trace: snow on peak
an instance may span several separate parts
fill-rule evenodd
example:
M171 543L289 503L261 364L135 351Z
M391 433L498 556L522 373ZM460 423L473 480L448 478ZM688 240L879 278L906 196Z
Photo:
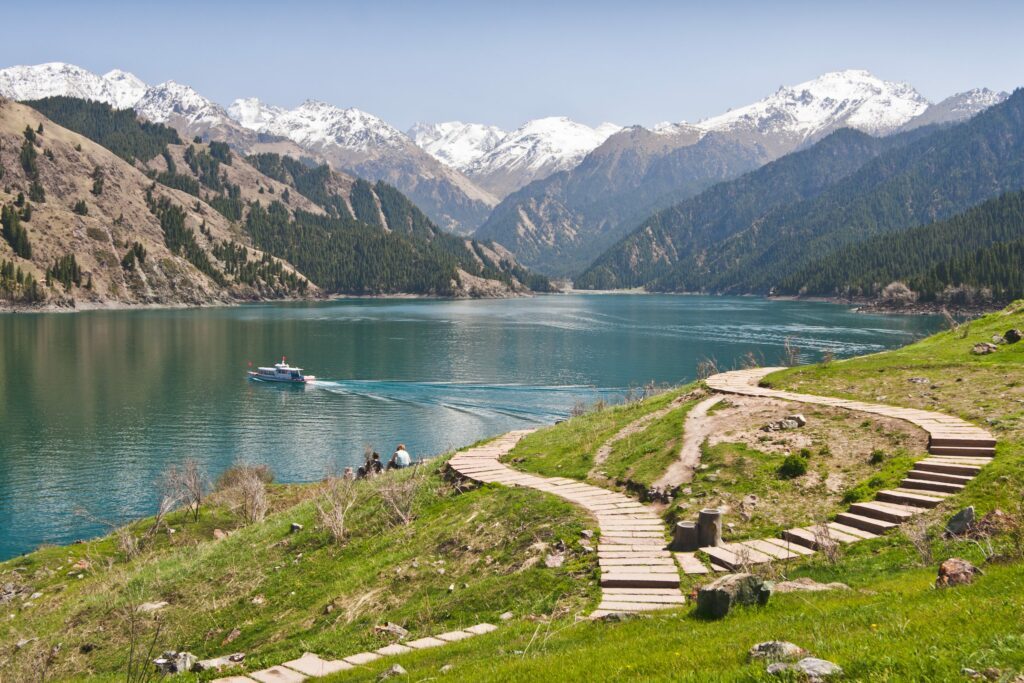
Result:
M507 133L495 126L457 121L450 121L436 124L416 123L406 134L421 148L441 162L460 171L465 170L475 161L498 145Z
M118 109L130 108L141 98L146 89L146 84L132 74L117 69L100 76L75 65L57 62L26 66L14 66L0 70L0 95L19 100L31 100L54 96L65 96L104 102Z
M345 148L363 151L381 147L397 149L408 145L408 140L402 133L379 118L355 108L343 109L318 100L307 100L297 107L290 110L265 105L254 98L235 101L230 110L231 115L245 127L262 132L285 137L303 146L335 145Z
M217 125L225 122L229 117L222 106L203 96L189 86L178 83L172 80L147 89L146 93L134 106L138 114L151 121L165 124L173 118L183 119L189 125Z
M958 115L963 118L968 118L981 111L1002 102L1010 96L1008 92L996 92L986 88L977 88L952 95L941 102L936 106L945 106L951 114Z
M503 138L495 147L475 161L468 169L475 174L485 174L500 171L537 171L544 170L550 173L571 168L577 164L591 151L600 145L611 135L622 128L614 124L606 123L594 128L573 121L566 117L548 117L529 121Z
M847 70L827 73L813 80L787 87L782 87L772 95L754 103L702 121L698 125L707 130L724 131L750 130L760 133L788 133L807 138L845 125L875 135L892 132L929 108L929 102L909 84L881 80L865 70Z
M241 99L237 99L228 107L228 114L243 127L251 130L258 131L269 125L286 110L282 108L265 104L257 98L252 97Z

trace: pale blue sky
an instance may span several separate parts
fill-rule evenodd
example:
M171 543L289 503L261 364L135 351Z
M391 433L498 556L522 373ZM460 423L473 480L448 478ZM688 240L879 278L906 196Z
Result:
M587 123L651 124L664 120L696 120L760 98L783 84L797 83L833 69L864 68L883 78L910 82L933 101L977 85L1007 90L1024 84L1024 50L1021 46L1024 6L1022 2L695 2L458 2L172 2L9 2L3 11L6 28L0 41L0 66L64 60L101 73L115 67L131 71L150 83L175 79L226 105L237 97L252 96L290 107L309 97L369 111L404 129L413 122L458 119L513 127L529 118L563 114Z

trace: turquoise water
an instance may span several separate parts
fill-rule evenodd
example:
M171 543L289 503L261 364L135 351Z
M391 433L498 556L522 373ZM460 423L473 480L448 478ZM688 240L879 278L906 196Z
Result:
M238 459L270 464L280 481L311 481L334 469L357 463L367 445L387 456L402 441L416 457L432 455L506 430L562 419L578 401L621 400L627 389L649 382L676 383L693 378L698 358L713 357L726 369L751 351L767 365L780 362L786 337L792 337L808 362L827 350L844 357L903 345L938 328L934 317L865 316L833 304L716 297L612 295L570 295L495 301L365 300L193 310L162 310L0 316L0 559L24 552L45 542L63 543L105 531L97 519L118 522L153 512L158 474L170 464L194 456L214 475ZM282 356L322 379L303 388L246 381L247 364L270 364Z

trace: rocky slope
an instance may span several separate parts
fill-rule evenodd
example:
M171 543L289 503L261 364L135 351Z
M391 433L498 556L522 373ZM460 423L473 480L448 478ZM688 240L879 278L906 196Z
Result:
M494 248L445 236L399 192L381 183L374 186L350 176L293 162L308 175L299 180L286 173L275 179L229 151L229 147L177 141L151 159L120 157L87 136L68 130L26 105L0 99L0 204L4 209L4 238L0 243L0 269L11 263L12 278L0 274L0 299L10 304L88 307L163 304L193 305L347 292L373 293L404 292L458 296L503 296L527 291L528 274L509 255L484 263L478 254ZM311 256L304 250L286 254L280 244L256 229L252 215L277 215L282 231L294 225L322 224L346 234ZM352 267L374 271L375 259L401 258L414 261L419 279L377 276L370 291L356 280L325 276L322 261L342 251ZM53 111L84 127L102 118L89 132L109 130L113 110L79 100L48 101ZM292 259L302 257L314 276L298 271ZM153 128L139 129L138 136L157 135ZM363 254L360 246L373 244L376 252ZM19 242L18 234L26 235L29 249ZM27 275L37 284L30 289L25 283Z

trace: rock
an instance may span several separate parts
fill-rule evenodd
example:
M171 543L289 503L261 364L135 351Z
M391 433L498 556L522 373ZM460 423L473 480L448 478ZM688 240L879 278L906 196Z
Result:
M613 611L602 615L599 619L606 622L622 622L646 617L647 615L635 612L629 612Z
M794 415L787 416L786 420L792 421L796 423L798 427L804 427L807 423L806 417L801 414L792 414Z
M228 537L227 533L220 529L215 528L212 533L215 540L222 540Z
M251 599L251 603L258 606L265 604L266 600L263 595L258 595Z
M322 613L325 615L329 615L334 611L335 607L333 603L329 603L324 606Z
M403 640L408 637L409 631L397 624L390 622L386 622L382 625L378 625L374 627L374 632L382 634L388 634L395 637L399 640Z
M803 577L797 579L776 583L772 587L773 592L781 593L804 592L817 592L833 590L850 590L849 586L841 582L821 583L817 582L809 578Z
M965 560L958 558L950 558L941 563L938 572L938 577L936 581L936 587L945 587L969 584L973 582L975 576L982 574L981 570Z
M1006 331L1003 335L1003 337L1008 344L1013 344L1019 342L1024 336L1021 330L1016 328L1013 328Z
M446 664L441 667L440 666L439 672L444 674L448 673L454 669L453 665L449 664Z
M972 506L968 506L955 514L947 521L945 530L948 535L953 536L960 536L966 534L974 523L975 519L975 508Z
M756 644L749 650L749 656L751 660L761 659L765 659L773 662L778 661L795 660L805 656L808 653L804 649L790 642L784 641L769 641Z
M233 628L225 638L222 642L222 646L230 643L237 639L241 635L241 631L237 628Z
M842 668L829 661L812 657L806 657L794 664L779 662L771 664L766 668L769 674L778 675L792 671L800 673L811 681L820 681L821 679L842 674Z
M511 620L514 616L513 612L508 612L502 613L499 617L500 620L505 621Z
M154 664L158 671L167 674L190 672L197 663L199 658L188 652L171 652L164 652L163 656L154 660Z
M739 605L763 605L767 603L772 591L771 584L755 575L747 573L726 575L699 589L697 596L697 612L705 617L714 618L723 618L732 607Z
M96 649L96 645L92 643L84 643L79 646L79 654L88 654L92 652Z
M992 336L991 341L993 344L1000 345L1007 343L1006 339L1001 335L996 334Z
M296 533L300 531L304 528L302 524L294 522L292 522L290 526L290 533Z
M547 568L557 568L563 566L565 559L565 555L561 553L550 553L545 556L544 563Z
M82 570L90 568L90 562L84 559L81 559L72 565L72 568Z
M973 346L971 353L975 355L985 355L993 353L997 351L998 347L994 344L987 342L981 342Z
M909 382L919 384L925 384L929 383L930 379L923 377L912 377L907 379Z
M218 670L239 664L244 661L245 653L235 653L231 654L199 661L193 666L193 671L197 672L213 670Z
M581 536L587 539L592 539L594 534L595 533L591 530L589 529L585 529L581 531Z
M407 674L407 672L400 664L395 664L388 669L377 676L378 681L398 676L402 676Z
M33 637L34 638L22 639L18 640L15 644L15 648L19 651L31 643L38 640L37 638Z

